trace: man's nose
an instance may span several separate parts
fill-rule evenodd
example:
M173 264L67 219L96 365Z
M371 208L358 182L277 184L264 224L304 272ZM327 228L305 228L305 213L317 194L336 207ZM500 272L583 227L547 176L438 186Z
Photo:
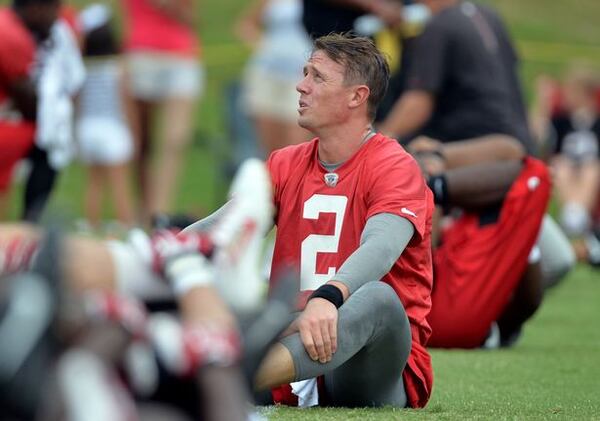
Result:
M300 93L302 94L306 93L308 89L307 78L305 75L296 86L296 90Z

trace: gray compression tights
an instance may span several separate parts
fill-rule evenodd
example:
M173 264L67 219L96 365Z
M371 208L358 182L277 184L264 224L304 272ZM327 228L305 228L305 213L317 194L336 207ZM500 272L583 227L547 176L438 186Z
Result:
M324 375L328 398L332 405L348 407L377 406L391 405L397 407L405 407L407 402L402 377L402 373L409 355L412 341L409 322L402 304L393 289L384 282L377 281L366 283L352 294L339 309L337 350L330 362L324 364L312 360L306 352L298 333L282 339L282 344L290 351L295 365L296 381Z

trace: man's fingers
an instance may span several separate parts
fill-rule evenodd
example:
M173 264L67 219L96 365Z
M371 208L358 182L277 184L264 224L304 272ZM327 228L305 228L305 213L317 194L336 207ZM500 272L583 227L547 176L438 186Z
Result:
M317 353L318 359L321 363L325 363L327 360L327 356L326 354L324 340L322 332L322 326L320 322L315 322L311 324L311 330L313 339Z
M333 352L332 349L332 343L331 341L329 324L327 321L321 321L321 332L323 340L324 356L324 360L319 361L323 363L328 362L331 360Z
M309 355L312 360L318 360L318 354L314 343L312 334L310 330L307 326L300 326L299 332L301 339L306 351Z
M330 320L328 324L330 341L331 341L331 348L332 354L336 352L337 350L337 317L336 319Z

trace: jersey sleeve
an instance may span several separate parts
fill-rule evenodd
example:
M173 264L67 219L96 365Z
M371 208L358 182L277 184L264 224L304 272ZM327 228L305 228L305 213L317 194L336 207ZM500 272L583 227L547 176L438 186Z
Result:
M408 59L408 70L406 80L407 90L418 90L425 91L432 94L437 94L443 83L447 66L444 65L447 55L448 40L442 26L437 21L433 21L427 26L422 34L416 39Z
M281 157L281 151L273 151L270 155L266 163L267 169L270 175L272 186L273 202L276 210L279 208L281 198L282 182L285 178L283 171L283 163Z
M368 192L366 197L368 206L367 219L374 215L382 213L391 213L407 219L412 223L415 229L415 234L421 239L425 236L428 208L433 205L427 203L432 198L427 193L427 187L421 172L415 160L405 153L401 155L386 159L385 165L378 165L373 168L370 185L366 187Z

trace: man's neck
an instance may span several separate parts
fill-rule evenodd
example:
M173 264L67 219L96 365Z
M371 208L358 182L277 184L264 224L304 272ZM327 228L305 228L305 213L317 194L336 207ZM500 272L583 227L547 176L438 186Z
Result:
M339 164L344 162L351 158L360 148L364 142L373 132L371 125L366 121L364 124L348 127L344 130L333 130L319 134L319 141L318 154L319 158L323 163L330 164Z

